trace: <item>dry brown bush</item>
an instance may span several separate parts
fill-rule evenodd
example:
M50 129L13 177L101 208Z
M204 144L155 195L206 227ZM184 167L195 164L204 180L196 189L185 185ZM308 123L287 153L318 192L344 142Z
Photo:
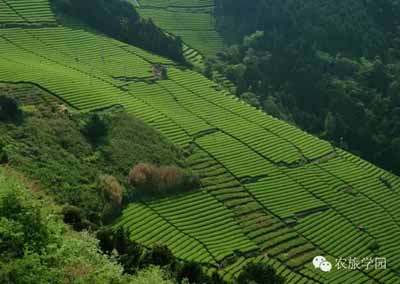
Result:
M149 163L140 163L135 165L130 172L128 179L129 184L133 185L139 190L152 193L161 193L163 194L172 191L176 191L190 189L194 187L187 182L193 180L193 176L189 174L183 169L179 167L175 166L161 166L159 167Z
M105 202L109 202L114 203L120 205L122 205L123 195L123 188L118 181L114 176L106 175L104 175L99 177L98 181L98 185L97 187L101 193Z
M101 219L103 223L107 224L111 223L114 219L118 217L122 210L123 194L124 191L122 186L114 176L107 175L103 175L98 178L97 188L102 196L103 198L103 208L102 212Z
M175 166L164 166L159 168L160 181L161 185L160 183L161 188L162 188L166 190L173 188L180 187L182 186L184 182L185 174L183 170L182 169Z
M158 167L154 166L153 164L147 163L139 163L133 167L129 174L128 181L131 185L133 185L138 188L147 190L152 191L158 191L159 179L160 181L159 171Z

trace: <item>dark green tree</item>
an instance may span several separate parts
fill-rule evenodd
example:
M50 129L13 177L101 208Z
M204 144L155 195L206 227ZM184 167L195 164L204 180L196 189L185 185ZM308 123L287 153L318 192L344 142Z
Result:
M13 98L6 95L0 95L0 121L14 121L20 118L21 114L21 110L20 110L18 102Z
M261 263L248 263L243 269L243 270L237 279L238 284L280 284L284 283L284 278L278 275L277 274L274 268L268 265Z
M185 262L180 269L179 268L177 279L179 284L180 283L181 283L183 279L187 279L190 283L203 283L206 279L206 275L205 275L202 267L199 263L193 262Z
M157 244L152 247L150 251L147 252L144 258L144 263L148 265L149 264L155 265L163 267L168 266L174 266L176 263L175 257L171 251L167 246L159 244Z
M101 144L106 138L108 129L107 124L103 118L98 114L95 113L91 115L90 116L86 122L85 126L83 127L82 131L86 138L93 144L98 145L96 144Z

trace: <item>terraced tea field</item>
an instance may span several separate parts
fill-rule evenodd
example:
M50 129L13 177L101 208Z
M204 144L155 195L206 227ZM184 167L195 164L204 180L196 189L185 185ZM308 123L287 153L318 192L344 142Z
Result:
M159 26L169 33L180 36L186 45L203 55L208 56L213 56L224 47L223 41L219 33L215 30L214 7L214 0L191 0L187 1L179 0L170 1L150 0L138 0L136 1L131 1L137 9L141 16L145 18L150 18ZM190 60L191 56L191 52L186 55Z
M0 0L0 25L23 23L33 24L48 23L55 23L55 18L51 10L50 5L48 1L36 0Z
M243 266L250 261L265 262L275 266L278 272L286 277L286 283L324 283L335 284L350 283L400 283L400 193L400 178L395 176L275 118L269 116L241 102L223 91L217 91L215 84L199 74L181 67L166 59L114 40L76 28L58 27L39 27L27 21L23 27L0 29L0 82L33 83L66 101L77 109L90 110L120 104L129 112L145 121L189 153L188 164L202 175L202 188L198 191L148 202L130 204L115 225L127 228L132 239L149 246L156 242L167 244L179 258L201 262L210 271L218 270L227 279L237 276ZM312 257L322 254L333 262L340 257L387 257L387 268L363 270L358 268L348 270L334 268L329 274L313 268ZM151 67L155 62L168 66L168 80L152 80ZM28 15L36 6L30 3L10 10L16 18L20 14ZM47 0L37 0L37 7L46 7ZM2 1L9 5L15 1Z

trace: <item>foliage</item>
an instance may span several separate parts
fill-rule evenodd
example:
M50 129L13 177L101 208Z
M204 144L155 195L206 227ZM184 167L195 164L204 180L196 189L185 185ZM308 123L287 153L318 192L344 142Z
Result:
M213 272L210 277L209 282L213 284L228 284L218 272Z
M86 219L93 223L109 222L120 210L123 189L118 186L117 182L124 186L129 186L125 181L131 165L143 160L158 161L172 165L176 164L184 165L181 152L151 128L135 118L127 114L122 109L113 109L96 113L108 129L102 143L94 147L86 138L81 129L94 115L90 113L71 113L67 115L52 107L43 105L34 107L31 111L24 113L24 120L18 124L0 123L0 151L6 154L9 165L23 172L31 178L39 180L47 191L52 193L61 204L68 204L79 208L82 222L77 223L78 228L87 223Z
M102 251L110 255L115 250L118 254L118 261L124 268L125 273L135 274L143 265L142 261L144 252L144 247L133 241L129 237L128 233L122 228L120 228L115 231L109 228L103 228L98 231L96 235L100 242L100 246Z
M89 141L94 144L98 144L102 142L104 142L104 140L107 135L107 131L108 131L106 122L102 118L99 114L95 113L89 116L85 122L85 124L82 130L83 133L88 140Z
M397 144L400 133L399 115L400 103L398 92L400 68L397 33L393 34L392 28L378 20L370 8L371 3L365 6L359 0L332 2L313 0L300 2L288 0L275 2L264 0L258 0L250 5L245 1L235 1L219 0L220 26L237 27L235 34L247 34L240 44L236 44L219 53L216 60L210 60L207 73L212 75L217 71L234 83L236 95L248 103L278 118L283 119L298 126L395 173L400 173L400 163L391 158L399 155ZM383 13L390 15L389 9L393 3L388 0L388 7L381 7ZM253 15L245 22L241 21L248 13ZM389 22L398 22L397 18L388 18Z
M378 54L383 55L389 47L398 47L398 34L396 28L399 24L399 20L396 15L400 9L396 0L382 1L339 0L334 2L326 0L309 0L305 1L287 0L280 1L262 0L254 0L250 6L246 0L217 0L217 24L224 33L227 29L232 38L237 39L258 30L268 32L269 44L274 50L279 50L288 44L287 48L294 49L301 47L313 47L329 52L340 52L347 56L365 56Z
M176 166L158 166L148 163L139 163L134 166L128 176L128 182L142 192L153 194L166 194L172 191L178 192L195 188L199 186L197 178L190 171L186 171Z
M151 266L151 267L145 269L138 272L133 278L133 283L138 284L171 284L175 283L173 281L169 279L169 277L166 272L161 269L160 268L155 266Z
M106 227L101 227L96 233L96 237L99 241L99 246L103 252L109 255L110 255L115 248L114 233L110 228Z
M21 113L18 102L13 98L9 96L2 94L0 94L0 121L14 121L21 117Z
M139 163L133 167L128 177L128 182L132 185L136 187L141 190L148 191L157 191L159 186L160 181L160 177L159 168L153 164L147 163Z
M179 271L177 279L179 283L183 283L181 282L185 279L190 283L204 283L205 281L206 276L201 265L199 263L193 262L187 262L182 265L182 266ZM215 284L217 283L212 282Z
M17 185L7 181L4 181L4 177L1 177L1 190L0 195L0 221L2 226L0 242L0 246L2 249L0 252L1 256L7 258L8 256L15 257L21 257L24 253L27 250L34 253L38 253L48 244L50 236L49 237L50 232L46 222L42 216L40 209L27 201L25 195L19 196L19 190L12 191L8 188L9 186L16 187Z
M115 177L108 175L103 175L99 177L98 182L97 188L101 193L105 202L109 202L119 204L117 205L122 205L123 192L123 188Z
M175 269L176 263L177 261L171 251L166 246L156 245L152 248L148 249L130 239L128 232L121 227L115 230L105 227L98 231L96 235L99 240L99 244L102 251L110 255L114 252L116 252L119 263L123 266L126 273L134 274L142 268L154 265L170 269Z
M117 217L120 213L122 209L123 193L124 192L123 188L115 177L110 175L103 175L98 178L97 188L103 199L103 206L102 219L104 223L109 223Z
M53 4L55 5L56 9L82 20L92 27L97 29L102 32L123 42L141 47L180 62L185 62L182 49L182 43L180 38L171 37L163 32L160 28L155 25L151 19L141 19L139 15L132 4L128 1L116 0L109 1L101 0L88 0L84 1L78 0L52 0Z
M159 244L155 244L151 249L152 250L148 251L144 257L144 263L156 265L162 267L168 266L173 268L176 264L176 260L173 254L169 248L167 246Z
M192 262L186 262L176 259L169 248L163 245L156 244L150 248L146 248L130 239L129 233L120 226L118 229L114 230L110 228L103 228L97 232L96 236L99 240L100 249L109 255L116 253L116 257L118 261L124 268L125 273L140 275L143 268L151 270L155 265L165 270L172 278L176 278L177 283L183 283L226 284L218 273L216 272L210 277L204 273L203 268L200 263Z
M266 265L262 263L250 263L245 266L240 274L237 279L237 284L283 284L285 279L276 274L276 272L272 266Z
M56 217L48 209L33 198L19 181L5 173L4 169L0 169L0 277L0 282L6 284L14 284L39 283L43 284L64 283L87 283L104 284L114 283L119 284L130 283L130 276L122 276L122 268L115 261L99 252L96 241L87 234L70 234Z
M65 223L71 225L75 230L80 231L84 229L88 229L84 222L81 211L78 207L70 205L65 205L62 210L63 220Z

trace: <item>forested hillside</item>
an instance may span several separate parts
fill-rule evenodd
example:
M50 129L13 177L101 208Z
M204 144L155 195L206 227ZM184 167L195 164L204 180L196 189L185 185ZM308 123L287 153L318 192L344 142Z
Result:
M95 29L121 41L138 46L172 59L179 62L184 63L183 48L180 38L173 37L166 34L148 18L148 20L141 18L131 3L127 1L113 0L108 1L100 0L87 0L83 1L79 0L51 0L54 9L71 17L75 17ZM63 14L59 16L63 19Z
M52 200L57 216L69 225L69 230L88 231L92 243L95 236L99 242L87 247L97 250L97 256L113 269L117 267L116 278L140 284L179 283L232 284L302 284L325 284L400 283L400 251L400 178L330 143L241 101L219 85L183 64L119 40L85 22L70 26L59 10L52 10L48 0L2 0L0 6L6 13L0 15L0 82L5 84L0 86L0 165L35 181L34 192ZM245 90L247 100L256 106L263 97L251 89L275 77L262 76L269 60L297 59L302 57L277 57L264 47L268 39L267 32L247 37L241 45L222 53L217 61L206 70L209 75L218 69ZM329 274L313 266L313 258L321 254L334 265L336 259L354 257L360 259L385 258L387 266L347 269L332 268ZM84 257L73 269L89 278L70 277L62 283L110 283L107 268L96 273L102 266L90 267ZM380 69L369 63L369 57L353 68L353 54L334 58L341 63L328 65L345 72L358 72L360 83L366 84L364 68ZM14 215L0 210L0 231L19 243L21 234L13 235L11 223L24 234L24 223ZM50 255L40 250L34 259L42 265L51 267L58 246L49 242ZM288 120L296 119L288 107L279 102L280 97L268 98L275 103L276 116L282 115ZM352 116L352 123L359 123L358 112L354 112L352 103L340 101ZM10 264L23 271L23 261L30 251L26 250ZM283 90L298 90L286 81L278 86L288 99L294 101L294 97ZM338 89L344 81L350 86L359 89L347 76L337 78ZM316 50L321 60L333 60L330 51ZM348 99L358 98L369 101L360 90L356 97L344 92ZM302 71L299 84L313 71L311 67ZM1 256L0 266L8 267L9 259ZM280 78L278 70L268 74ZM229 72L238 72L240 76L230 77ZM314 80L303 86L313 88ZM309 103L319 102L311 95ZM256 77L241 77L244 73ZM295 46L294 51L303 51Z
M275 1L264 0L254 1L249 5L248 1L217 0L216 18L218 28L234 46L219 54L218 60L212 63L210 69L217 70L236 84L236 94L253 105L275 116L295 124L302 128L328 140L396 173L400 173L400 134L399 51L399 7L397 1L333 1L317 0L297 1L293 0Z
M99 241L88 232L78 233L65 225L59 217L52 201L39 195L33 184L25 184L22 177L9 168L0 168L0 280L2 284L30 283L37 284L72 283L89 284L129 284L133 283L142 284L173 284L174 282L166 272L158 267L148 265L135 276L125 273L122 265L117 262L116 258L102 253L99 248Z

